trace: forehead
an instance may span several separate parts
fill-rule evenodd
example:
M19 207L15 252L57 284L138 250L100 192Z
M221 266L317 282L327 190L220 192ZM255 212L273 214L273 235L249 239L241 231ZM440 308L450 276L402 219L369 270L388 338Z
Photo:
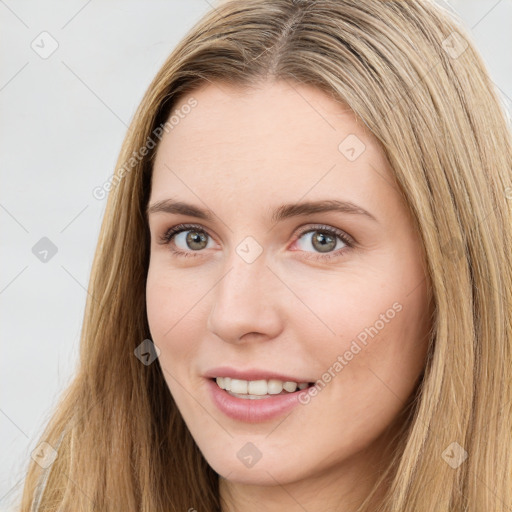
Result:
M377 199L382 187L393 188L393 178L382 148L363 122L344 104L333 99L320 90L311 86L281 81L263 84L253 88L243 88L223 83L208 84L185 96L174 106L175 122L162 139L158 149L154 165L152 195L156 199L162 199L177 188L191 198L191 187L202 196L236 193L252 200L256 192L260 199L273 197L297 200L307 194L309 199L344 196L345 200ZM194 108L183 108L191 99L195 100Z

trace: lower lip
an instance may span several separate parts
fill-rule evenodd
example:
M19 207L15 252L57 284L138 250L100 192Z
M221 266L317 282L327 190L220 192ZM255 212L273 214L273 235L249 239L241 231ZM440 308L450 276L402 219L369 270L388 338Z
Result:
M299 404L299 393L304 390L298 390L292 393L280 395L271 395L267 398L255 399L244 399L231 396L228 392L220 388L214 380L207 379L210 393L213 401L221 411L230 418L248 423L255 423L268 421L283 415Z

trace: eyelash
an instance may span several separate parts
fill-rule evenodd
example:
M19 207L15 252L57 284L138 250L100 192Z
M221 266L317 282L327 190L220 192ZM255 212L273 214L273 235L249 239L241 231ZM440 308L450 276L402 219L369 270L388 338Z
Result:
M347 246L326 254L316 253L321 256L307 256L308 259L323 260L328 260L339 256L343 256L346 250L353 247L355 243L353 239L345 233L339 229L323 225L313 225L300 231L297 236L296 241L304 235L311 232L319 231L340 239ZM191 224L179 224L167 230L160 238L160 244L170 245L173 237L178 234L184 231L194 230L209 236L206 230L199 225ZM191 257L197 257L201 254L194 254L194 251L183 251L172 247L171 250L176 256Z

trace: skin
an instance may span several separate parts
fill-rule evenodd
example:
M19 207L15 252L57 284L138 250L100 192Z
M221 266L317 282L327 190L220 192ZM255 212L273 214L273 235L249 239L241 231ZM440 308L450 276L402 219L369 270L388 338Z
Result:
M367 495L388 455L385 451L401 410L415 389L425 364L430 325L429 286L420 239L407 206L402 202L389 165L375 138L348 108L311 86L280 81L245 89L222 83L206 84L192 94L198 105L162 138L155 160L149 204L171 198L214 211L213 222L165 212L150 213L151 255L147 281L147 310L152 339L161 351L158 359L170 390L191 433L210 466L220 475L220 494L225 503L223 510L252 511L353 511ZM354 356L309 403L295 407L288 415L262 423L247 423L226 417L211 401L203 375L209 368L224 365L246 368L261 368L305 377L309 382L320 378L348 350L358 335L381 318L395 303L402 307ZM370 212L376 220L357 214L326 212L290 218L271 224L270 213L281 204L320 199L348 200ZM197 255L187 258L172 253L173 244L159 244L159 237L178 223L200 224L208 241L200 248L186 243L188 231L174 237L174 248ZM310 234L300 234L299 228L319 229L316 225L338 228L357 242L350 248L340 239L323 253ZM249 235L264 249L261 255L249 265L235 249ZM348 134L355 134L366 148L353 162L338 147ZM248 442L255 444L263 456L253 467L245 467L236 454ZM178 110L191 98L187 95L174 107Z

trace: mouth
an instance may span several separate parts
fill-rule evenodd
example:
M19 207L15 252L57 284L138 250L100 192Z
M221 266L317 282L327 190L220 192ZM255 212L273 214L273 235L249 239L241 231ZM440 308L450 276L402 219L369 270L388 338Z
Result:
M315 384L311 382L303 382L283 381L276 379L245 380L228 377L215 377L210 379L213 382L221 389L226 391L231 396L238 398L253 400L263 399L267 399L277 395L288 395L311 387Z

